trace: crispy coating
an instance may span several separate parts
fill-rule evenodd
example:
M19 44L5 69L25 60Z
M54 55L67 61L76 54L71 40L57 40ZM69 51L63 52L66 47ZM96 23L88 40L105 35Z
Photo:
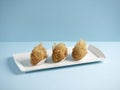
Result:
M77 61L77 60L81 60L87 53L87 46L85 41L84 40L80 40L74 47L72 53L72 55L73 59Z
M47 52L45 48L44 48L42 44L39 44L39 45L35 47L32 51L31 56L31 64L34 65L38 64L39 62L46 58L47 58Z
M53 49L52 58L53 62L59 62L64 59L67 55L68 52L66 47L65 44L61 43L60 43L56 45L55 45Z

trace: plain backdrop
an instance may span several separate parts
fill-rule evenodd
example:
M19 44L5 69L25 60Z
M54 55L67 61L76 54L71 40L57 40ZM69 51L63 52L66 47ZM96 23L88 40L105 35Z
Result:
M80 38L90 41L120 41L120 0L0 0L0 41L10 42L13 41L17 42L20 41L44 41L61 40L63 41L68 40L72 41L82 39Z

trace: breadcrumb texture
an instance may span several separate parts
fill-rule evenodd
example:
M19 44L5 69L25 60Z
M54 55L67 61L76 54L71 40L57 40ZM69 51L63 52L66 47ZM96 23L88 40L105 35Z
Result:
M46 58L47 58L47 52L45 48L44 48L42 44L39 44L39 45L35 47L32 51L31 56L31 64L34 65L38 64L39 62Z
M52 58L53 62L59 62L64 59L67 55L68 51L66 46L64 45L66 44L60 43L56 45L55 45L53 49Z
M85 41L84 40L80 40L74 47L72 52L72 56L74 60L81 60L87 53L87 45Z

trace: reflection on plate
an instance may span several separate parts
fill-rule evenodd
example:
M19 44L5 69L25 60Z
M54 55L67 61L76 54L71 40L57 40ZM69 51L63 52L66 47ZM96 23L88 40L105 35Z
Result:
M24 53L14 54L13 57L15 61L15 62L19 68L22 72L26 72L38 70L53 68L66 66L75 65L86 63L88 63L100 61L105 58L105 56L99 49L92 45L89 45L88 48L88 52L84 58L78 61L74 61L71 55L72 49L74 47L68 47L68 57L64 60L62 62L54 63L53 64L51 56L52 54L52 49L48 49L47 51L48 57L45 63L41 64L42 65L37 65L35 66L31 65L30 60L30 52Z

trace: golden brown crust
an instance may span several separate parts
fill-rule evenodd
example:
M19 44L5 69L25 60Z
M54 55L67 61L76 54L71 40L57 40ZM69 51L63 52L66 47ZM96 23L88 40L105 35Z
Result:
M59 62L64 59L67 55L67 51L68 52L66 47L65 44L61 43L57 44L53 49L52 58L53 62Z
M41 45L43 44L39 44L39 45L35 47L32 51L31 56L31 64L34 65L38 64L40 61L46 58L47 58L47 53L46 49Z
M87 53L87 46L85 42L86 41L80 40L74 47L72 52L72 56L74 60L81 60Z

